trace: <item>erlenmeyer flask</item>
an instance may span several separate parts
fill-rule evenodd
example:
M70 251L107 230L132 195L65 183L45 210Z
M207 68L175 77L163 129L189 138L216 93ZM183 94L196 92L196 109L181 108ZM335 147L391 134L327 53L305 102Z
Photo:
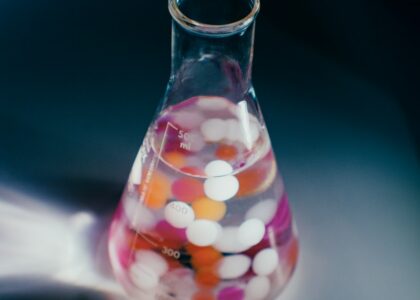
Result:
M253 52L254 24L260 1L222 0L169 1L169 9L173 19L172 68L169 84L160 108L149 128L134 164L125 190L111 227L109 245L111 261L118 279L134 299L216 299L220 300L259 299L272 299L281 291L295 268L298 252L297 237L282 180L279 174L267 131L251 81L251 67Z

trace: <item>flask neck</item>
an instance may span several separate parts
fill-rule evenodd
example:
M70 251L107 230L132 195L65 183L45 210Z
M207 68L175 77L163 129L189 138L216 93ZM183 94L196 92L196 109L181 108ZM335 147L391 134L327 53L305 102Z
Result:
M211 25L199 23L183 15L179 17L176 13L181 13L178 6L174 7L179 10L174 12L171 4L178 5L176 1L169 0L170 10L173 17L172 28L172 56L170 90L175 89L177 97L187 98L200 95L215 95L227 97L234 101L239 101L251 87L251 77L253 54L255 18L258 9L259 1L254 2L254 8L249 7L250 1L245 1L249 9L253 9L248 15L239 21L218 25ZM230 20L224 16L221 20Z

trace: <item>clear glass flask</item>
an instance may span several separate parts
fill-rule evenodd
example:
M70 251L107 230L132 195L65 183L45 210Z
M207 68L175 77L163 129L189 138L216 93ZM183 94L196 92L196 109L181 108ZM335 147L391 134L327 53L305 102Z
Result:
M110 229L109 248L111 262L117 278L133 299L207 299L230 300L274 299L286 284L296 265L298 254L298 240L282 179L279 173L267 131L251 81L255 19L259 10L259 0L169 0L169 10L172 16L172 70L166 93L155 117L149 128L136 158L123 195Z

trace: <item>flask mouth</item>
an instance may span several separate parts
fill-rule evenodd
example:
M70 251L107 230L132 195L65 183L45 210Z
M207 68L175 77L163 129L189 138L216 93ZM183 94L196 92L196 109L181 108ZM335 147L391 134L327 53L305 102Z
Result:
M254 21L259 11L260 7L260 0L249 0L249 12L243 17L239 19L232 22L228 22L224 24L211 24L199 21L195 19L191 18L184 13L180 7L182 0L168 0L169 11L173 19L180 25L184 28L190 31L201 35L214 36L226 36L235 34L244 30L251 25Z

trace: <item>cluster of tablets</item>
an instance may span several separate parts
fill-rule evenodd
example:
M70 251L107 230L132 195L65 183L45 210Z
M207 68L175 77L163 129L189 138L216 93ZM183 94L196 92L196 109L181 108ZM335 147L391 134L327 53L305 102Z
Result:
M289 276L294 267L297 250L290 211L268 138L254 116L239 106L235 106L226 99L218 97L195 97L169 109L158 119L134 166L122 203L120 212L116 214L111 233L111 259L115 269L120 271L120 280L144 296L156 297L156 293L166 291L167 299L199 299L238 300L266 299L271 292L278 289ZM147 147L151 152L143 153Z

